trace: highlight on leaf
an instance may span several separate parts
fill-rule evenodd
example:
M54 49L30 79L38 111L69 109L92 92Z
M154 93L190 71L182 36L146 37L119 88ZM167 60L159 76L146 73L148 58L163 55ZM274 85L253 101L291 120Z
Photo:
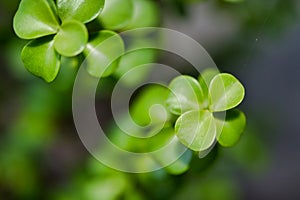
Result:
M122 38L116 33L112 31L104 30L105 31L100 31L91 35L88 43L83 53L86 57L86 68L90 75L97 77L103 77L111 75L114 72L118 65L119 60L119 56L123 54L124 50L124 44Z
M104 4L104 0L57 0L58 13L62 21L68 20L72 19L77 20L83 23L87 23L95 19L100 13L103 8Z
M228 110L235 107L242 102L243 98L244 98L245 90L242 84L232 75L227 73L223 73L215 76L212 80L209 87L210 107L211 110L216 112Z
M170 94L166 102L166 105L172 114L179 115L187 111L192 110L199 110L204 101L204 94L202 89L198 81L192 77L184 75L174 78L168 86L170 90Z
M54 2L51 0L22 0L16 13L14 17L13 23L14 31L20 38L25 39L33 39L49 35L54 34L58 31L59 25L59 20L57 16L57 11Z

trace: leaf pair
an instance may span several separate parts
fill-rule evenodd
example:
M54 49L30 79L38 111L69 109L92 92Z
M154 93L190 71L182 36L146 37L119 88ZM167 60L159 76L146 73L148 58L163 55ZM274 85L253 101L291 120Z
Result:
M184 145L193 150L202 152L210 148L217 139L220 144L224 146L231 146L236 143L245 126L245 116L241 111L235 110L230 110L240 104L244 97L244 88L240 82L232 75L225 73L219 73L215 71L209 70L204 72L198 81L192 77L188 76L180 76L176 78L170 83L169 88L171 92L166 102L166 104L170 112L176 115L180 115L175 124L175 131L178 138ZM220 118L215 116L217 112L225 111L229 110L226 117Z

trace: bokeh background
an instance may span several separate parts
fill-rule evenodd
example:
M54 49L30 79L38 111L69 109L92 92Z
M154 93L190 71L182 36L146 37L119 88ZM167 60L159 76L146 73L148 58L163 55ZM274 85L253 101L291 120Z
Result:
M212 56L220 70L234 74L246 87L246 98L240 107L247 115L247 127L239 143L234 147L228 149L217 147L204 159L193 158L190 169L182 175L170 175L162 170L146 174L127 174L114 171L103 166L90 156L81 143L74 126L72 116L72 88L76 70L72 66L73 60L66 59L61 72L54 83L48 84L28 73L19 58L22 47L26 42L17 38L12 29L12 18L19 5L19 0L0 1L0 61L1 65L0 74L0 199L148 199L202 199L206 200L233 199L259 200L272 199L300 199L300 157L299 108L300 96L299 90L300 56L300 2L296 0L246 0L236 3L220 0L193 1L175 0L157 1L161 15L161 26L178 30L199 41ZM176 66L185 64L173 59L177 62L170 62L169 55L162 54L158 60ZM110 99L104 93L98 97L97 103L100 110Z

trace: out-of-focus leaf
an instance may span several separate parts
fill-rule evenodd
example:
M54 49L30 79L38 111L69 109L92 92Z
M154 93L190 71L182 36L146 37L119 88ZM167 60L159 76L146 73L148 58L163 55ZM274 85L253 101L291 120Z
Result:
M261 140L260 134L259 136L260 131L256 130L256 127L247 125L247 127L244 134L243 135L243 139L238 142L234 147L227 149L229 155L235 159L237 163L245 169L256 174L258 173L256 172L265 172L269 169L270 161L270 156L267 148L265 142Z
M132 16L133 12L133 5L132 0L106 0L104 6L103 10L99 16L99 18L104 28L112 30L118 30L124 28L129 22Z
M209 87L210 103L210 109L213 111L224 111L233 108L239 104L240 104L244 97L245 93L244 87L243 86L233 75L225 73L223 73L215 76L212 80Z
M192 158L192 151L188 149L186 149L182 155L174 162L171 164L166 166L165 169L168 173L175 175L177 175L181 174L185 172L189 169L190 162ZM178 147L178 145L183 145L179 142L180 141L176 142L174 149L173 148L174 152L166 152L166 154L164 155L162 155L161 160L167 160L171 158L169 157L175 156L179 157L178 156L176 153L177 150L177 153L179 149L183 147ZM169 158L167 159L163 157L164 156L168 156Z
M54 88L59 91L70 92L72 87L73 87L75 78L76 78L77 72L77 70L81 64L81 58L80 56L76 56L74 57L61 57L61 64L60 71L54 83L52 84L53 88Z
M109 137L112 142L119 147L128 151L142 153L155 151L163 147L169 143L171 143L170 142L174 136L174 131L169 129L172 129L170 128L164 128L161 130L156 130L155 129L156 133L154 136L151 132L152 132L151 128L147 133L145 130L136 129L135 127L129 127L127 126L131 123L127 123L128 118L125 118L120 122L122 126L120 127L123 127L127 125L126 130L131 132L127 133L122 130L117 126L113 126L110 130L111 134ZM145 136L150 135L150 137L140 138L131 136L133 135L137 135L138 136L143 135ZM145 131L143 132L140 131Z
M129 29L145 27L157 26L159 22L159 15L158 8L157 4L153 1L145 0L132 0L133 2L133 8L134 6L133 12L134 12L132 17L128 25L128 26L125 27L125 29Z
M124 44L122 38L116 33L112 31L105 30L94 34L90 36L90 39L84 51L86 58L86 68L89 73L93 76L98 77L102 76L103 77L107 76L113 73L118 65L119 60L118 57L123 54L124 50Z
M14 18L13 25L14 29L16 33L20 38L27 39L32 39L56 33L58 31L59 25L56 8L54 2L51 0L22 0L16 13Z
M100 179L96 179L92 181L87 182L84 189L84 199L99 199L112 200L119 199L121 194L125 190L126 186L126 178L125 180L123 176L118 176L114 175L114 176L107 177Z
M156 55L157 54L156 50L152 49L140 49L131 51L131 49L142 48L150 43L156 42L154 41L147 40L142 38L133 42L133 44L129 47L128 52L123 55L120 60L119 65L117 69L114 74L116 77L121 78L122 83L130 87L140 83L145 80L148 74L151 69L151 67L144 67L142 66L141 65L152 63L155 61ZM133 73L131 73L129 71L139 66L140 66L140 69L136 70L135 69ZM130 75L130 76L123 77L123 75L128 72L130 73Z
M45 81L49 82L53 81L56 77L58 73L60 66L60 55L55 51L53 43L52 38L46 37L48 38L42 38L34 40L30 42L26 45L22 51L21 55L22 59L23 62L28 71L29 71L35 75L40 77L44 79Z
M177 120L175 126L175 132L180 142L189 148L195 151L202 151L208 149L213 143L215 139L216 135L216 127L214 119L211 112L206 111L202 111L192 110L194 111L189 111L180 116Z
M240 111L236 109L232 110L230 110L226 112L226 116L225 121L216 119L217 130L218 134L217 139L220 145L224 146L225 147L230 147L235 145L239 140L244 129L246 125L246 118L243 112Z
M85 26L85 25L78 21L72 20L68 20L70 21L65 21L63 22L59 31L54 38L54 46L57 52L64 56L69 57L75 56L82 52L83 51L88 40L88 32Z
M235 182L231 181L231 178L216 177L208 180L203 180L202 184L199 184L200 192L200 198L198 199L213 200L221 200L219 199L226 200L235 200L240 199L239 196L239 192L237 188L238 187Z
M243 0L224 0L222 1L233 3L239 3L245 1Z
M91 21L97 17L103 8L104 4L104 0L57 0L58 13L62 21L73 19L86 23Z
M185 171L189 169L189 164L191 160L192 156L192 152L183 145L178 139L175 135L174 130L173 128L165 128L157 135L162 135L158 137L157 136L153 136L155 137L149 139L149 148L152 150L155 146L157 150L159 145L163 150L155 152L153 154L155 159L163 166L164 166L166 171L172 174L176 174L176 175L184 173ZM163 141L164 141L163 145L161 145L162 140Z
M201 87L206 97L208 98L208 90L211 80L220 72L216 69L212 68L208 68L201 72L201 73L198 79ZM206 102L207 104L210 102Z
M134 100L134 104L131 106L130 111L132 117L135 122L142 126L149 125L147 124L154 123L152 124L164 122L170 117L164 107L157 107L157 109L151 106L159 105L163 106L165 101L167 98L169 91L168 89L162 86L158 85L153 85L146 87Z
M182 76L176 77L176 78L172 80L169 86L170 92L170 94L166 102L166 105L171 113L178 115L187 111L192 110L197 110L201 109L200 104L203 104L204 100L204 95L202 90L198 81L192 77L184 75Z

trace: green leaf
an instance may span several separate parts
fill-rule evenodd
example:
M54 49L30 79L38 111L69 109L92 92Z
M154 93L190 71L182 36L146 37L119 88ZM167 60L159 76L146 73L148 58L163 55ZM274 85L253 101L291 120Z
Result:
M217 112L219 111L223 111L228 110L235 107L239 104L240 104L244 97L245 92L243 86L233 75L225 73L223 73L215 76L212 80L209 87L210 101L210 109Z
M86 23L91 21L97 17L100 13L103 8L104 4L104 0L57 0L58 13L62 21L73 19Z
M218 73L219 75L219 71L216 69L212 68L208 68L201 72L201 73L198 79L200 84L202 88L205 92L207 95L208 93L208 89L211 81Z
M121 80L124 85L131 87L143 82L147 77L148 76L150 71L151 71L151 67L149 66L145 67L141 67L140 69L130 72L129 71L135 68L145 64L153 63L155 59L156 55L156 54L155 50L151 49L140 49L142 50L138 50L132 51L123 55L120 59L119 65L114 74L117 78L122 78ZM123 77L128 71L131 75L129 76Z
M217 137L219 144L225 147L230 147L235 145L239 140L244 129L246 125L246 118L243 112L240 111L236 109L232 110L230 110L226 112L226 116L225 121L220 120L216 118L217 132L219 133Z
M103 11L101 13L98 18L99 18L104 28L114 30L118 30L123 28L128 25L133 13L133 7L132 0L107 0L104 5Z
M163 106L166 99L168 95L169 91L168 89L162 86L158 85L152 85L147 87L134 99L134 103L130 108L130 112L133 119L136 123L142 126L144 126L150 124L151 122L155 124L156 123L165 122L169 117L167 112L166 114L166 110L161 107L152 107L156 105L161 105Z
M199 78L199 82L202 82L206 83L206 84L207 89L212 79L218 74L219 74L219 71L216 69L212 68L208 68L204 70L203 70L200 75Z
M57 52L64 56L69 57L75 56L82 52L83 51L88 40L88 32L85 26L85 25L78 21L72 20L68 21L64 21L61 26L60 30L54 38L54 46Z
M150 128L149 130L141 129L131 126L131 123L127 123L130 119L126 117L121 118L121 126L119 127L116 125L112 126L109 132L111 133L109 136L110 141L111 141L120 148L121 148L127 151L143 153L148 152L154 152L170 143L170 142L174 137L174 132L172 128L164 128L160 130L155 130L156 134L154 135L152 134L153 130ZM136 136L150 136L142 138L133 137Z
M244 1L245 0L224 0L222 1L233 3L240 3Z
M157 161L163 165L161 166L165 166L165 170L171 174L177 175L183 173L189 169L189 164L192 158L192 152L188 149L181 143L180 142L176 136L174 138L174 132L173 128L167 128L163 130L166 132L171 132L173 136L169 139L169 143L164 146L168 145L165 150L156 152L154 153L154 157Z
M172 80L169 86L170 92L170 94L166 102L166 105L171 113L178 115L187 111L192 110L199 110L201 105L200 104L204 102L204 94L202 90L198 81L192 77L184 75L182 76L176 77L176 78Z
M123 54L124 50L124 44L122 38L116 33L112 31L105 30L94 34L90 36L90 40L85 49L84 52L86 59L87 64L86 68L89 73L93 76L97 77L101 77L107 76L113 73L118 65L118 57Z
M122 78L121 80L123 84L128 86L130 87L138 84L143 82L148 75L150 70L151 70L151 67L142 67L138 70L134 70L134 73L130 73L129 71L133 69L136 67L146 64L153 63L155 60L157 54L156 50L147 48L143 48L144 47L154 43L156 41L149 40L142 38L143 39L138 39L136 40L132 43L127 51L120 59L119 65L117 69L114 74L117 78ZM126 76L129 78L123 77L123 75L128 72L129 72L131 76ZM138 49L136 48L142 48L144 49ZM131 50L133 49L137 49L137 50Z
M34 40L28 43L24 48L21 54L22 60L24 64L28 71L29 71L35 75L43 78L45 81L50 82L54 80L58 73L60 66L60 56L54 49L53 41L51 39L53 38L45 37L47 38L42 38Z
M209 85L214 76L215 76L220 73L219 72L217 69L212 68L208 68L201 72L201 73L198 79L201 87L203 91L205 97L205 101L203 107L208 107L209 105L209 93L208 91Z
M192 110L194 111L189 111L180 116L177 120L175 124L175 132L180 142L189 148L195 151L202 151L208 149L214 142L216 135L216 127L214 119L212 113L205 111L200 111Z
M16 13L14 17L13 25L15 32L20 38L27 39L33 39L48 35L55 34L60 26L58 21L56 8L54 2L51 0L22 0Z
M132 0L133 2L134 12L128 26L124 27L127 29L131 29L145 27L157 26L159 22L159 12L157 4L153 1L145 0Z

